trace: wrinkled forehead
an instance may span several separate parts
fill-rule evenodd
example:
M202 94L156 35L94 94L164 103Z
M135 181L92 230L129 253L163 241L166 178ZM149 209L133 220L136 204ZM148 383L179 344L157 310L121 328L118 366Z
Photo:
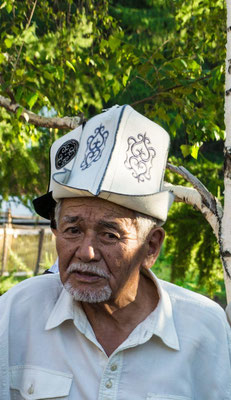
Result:
M67 216L79 216L103 218L110 219L108 220L115 219L126 218L134 220L135 218L135 213L134 211L119 205L115 204L103 199L97 198L92 198L82 197L80 198L66 198L62 200L61 210L60 214L60 218L64 218Z

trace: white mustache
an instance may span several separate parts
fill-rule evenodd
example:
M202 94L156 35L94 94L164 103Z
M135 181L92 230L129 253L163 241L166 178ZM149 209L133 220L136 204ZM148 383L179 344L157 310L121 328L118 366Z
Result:
M97 266L93 264L81 263L73 263L67 268L66 272L68 273L77 272L88 272L99 276L108 279L109 277L109 275L107 273Z

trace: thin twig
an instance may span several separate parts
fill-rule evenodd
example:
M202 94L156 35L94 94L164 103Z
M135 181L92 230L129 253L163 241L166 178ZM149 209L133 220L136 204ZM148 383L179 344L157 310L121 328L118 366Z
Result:
M157 97L165 94L173 90L178 89L184 87L184 85L183 84L179 84L165 89L165 90L158 92L151 96L149 96L140 100L138 100L132 103L131 106L133 106L146 102L150 101ZM188 85L192 85L196 83L204 80L209 78L210 76L211 75L207 75L205 76L188 82Z
M13 69L11 76L11 80L10 80L12 83L14 76L18 63L19 59L21 55L22 49L24 45L24 41L23 41L20 47L15 64L13 68ZM28 22L25 29L26 31L29 27L34 13L37 3L37 0L35 0Z
M142 77L138 75L137 74L135 78L138 79L142 80L143 82L147 84L147 86L149 86L152 90L153 88L154 87L150 84L151 83Z

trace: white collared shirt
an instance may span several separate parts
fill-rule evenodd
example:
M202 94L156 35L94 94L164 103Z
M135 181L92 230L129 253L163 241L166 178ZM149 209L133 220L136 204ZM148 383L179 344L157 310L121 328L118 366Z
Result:
M80 400L231 400L231 347L230 330L223 310L215 303L201 296L171 284L157 280L153 273L149 274L157 286L160 298L157 308L133 330L127 339L108 357L98 342L82 308L63 288L58 274L50 274L29 279L16 286L0 298L0 400L41 399Z

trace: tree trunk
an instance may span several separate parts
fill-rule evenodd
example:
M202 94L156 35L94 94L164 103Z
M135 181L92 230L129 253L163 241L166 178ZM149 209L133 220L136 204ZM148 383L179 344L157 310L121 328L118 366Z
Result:
M221 256L223 259L224 275L226 288L227 298L228 303L231 302L231 4L230 0L226 0L227 8L227 43L226 66L226 73L225 96L225 115L226 135L226 139L224 149L224 210L221 227L221 244L220 248L221 252Z

